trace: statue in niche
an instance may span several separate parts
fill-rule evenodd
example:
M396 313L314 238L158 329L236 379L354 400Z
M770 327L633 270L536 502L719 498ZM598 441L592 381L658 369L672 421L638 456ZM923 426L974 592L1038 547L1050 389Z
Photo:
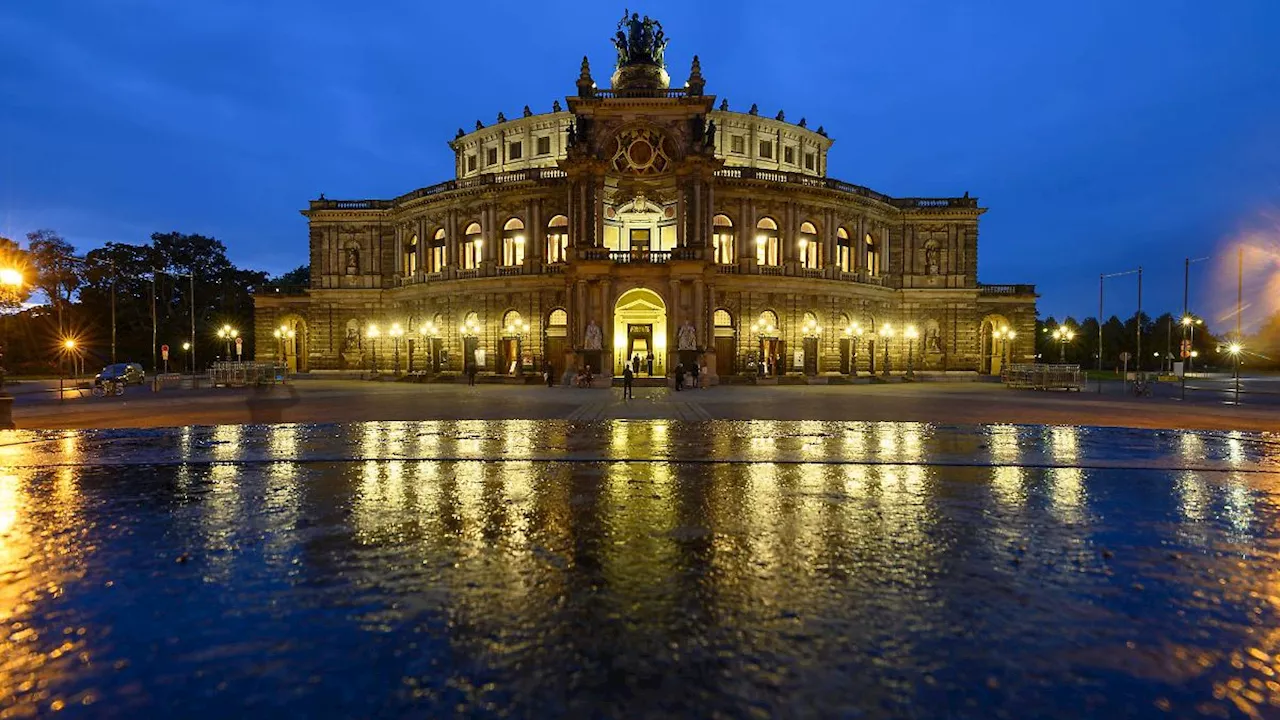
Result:
M939 329L935 326L931 326L926 330L925 347L927 352L933 354L942 354L942 350L940 342L940 334Z
M356 247L348 247L346 251L346 265L345 270L346 274L351 275L359 274L359 249Z
M936 244L931 242L925 245L925 262L927 275L936 275L940 273L939 250Z
M565 131L567 136L566 139L566 148L574 148L576 145L576 128L574 123L569 123Z
M593 319L588 325L585 332L584 349L589 350L602 350L602 333L600 328Z
M678 330L677 345L678 350L697 350L697 345L696 330L692 322L686 320L686 323Z
M717 131L717 127L713 120L709 120L705 132L705 146L708 148L713 148L715 144L715 138Z
M357 326L349 323L346 328L346 332L342 348L342 352L351 352L360 350L360 338L359 331Z

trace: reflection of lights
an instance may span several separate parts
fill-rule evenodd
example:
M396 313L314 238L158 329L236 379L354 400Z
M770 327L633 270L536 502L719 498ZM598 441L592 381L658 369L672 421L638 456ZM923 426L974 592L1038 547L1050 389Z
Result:
M1017 427L1012 425L1005 424L990 426L990 447L992 460L997 464L1019 464L1021 459Z
M1047 478L1050 486L1050 494L1053 510L1065 524L1077 523L1082 520L1081 509L1084 503L1085 493L1084 473L1080 468L1071 467L1069 468L1054 468L1049 471Z
M1050 447L1052 455L1052 460L1056 463L1064 465L1071 465L1078 462L1078 428L1074 426L1056 426L1049 429Z
M6 536L16 525L21 498L19 496L19 479L16 475L6 474L0 476L0 538ZM0 543L0 547L8 546L8 543Z
M993 493L1002 504L1012 507L1020 506L1026 502L1026 493L1024 487L1024 469L1014 466L1002 466L993 468L993 477L991 485Z

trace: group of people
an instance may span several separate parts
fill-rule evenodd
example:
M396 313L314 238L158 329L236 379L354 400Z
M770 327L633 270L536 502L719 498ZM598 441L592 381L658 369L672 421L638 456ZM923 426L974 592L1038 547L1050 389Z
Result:
M703 378L707 373L707 368L695 361L688 364L687 366L683 363L678 363L675 369L675 390L680 391L686 389L704 389Z

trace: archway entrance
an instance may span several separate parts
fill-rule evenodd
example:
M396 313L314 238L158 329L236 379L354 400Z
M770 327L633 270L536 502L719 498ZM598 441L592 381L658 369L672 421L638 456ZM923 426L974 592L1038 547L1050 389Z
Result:
M649 374L660 377L666 374L667 326L665 303L657 293L643 288L628 290L620 296L615 306L613 339L614 345L614 375L622 374L626 363L637 361L642 375Z
M1008 341L996 337L995 333L998 329L1003 331L1010 327L1007 319L1000 315L993 314L985 317L980 324L980 374L1000 375L1007 357L1006 353Z
M276 340L275 356L278 362L286 367L289 373L299 373L308 371L308 363L307 350L308 346L307 327L305 320L296 314L290 314L281 318L274 333Z

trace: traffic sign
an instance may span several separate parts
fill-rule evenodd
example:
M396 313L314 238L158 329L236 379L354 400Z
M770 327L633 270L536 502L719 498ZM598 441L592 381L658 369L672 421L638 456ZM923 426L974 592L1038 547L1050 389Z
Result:
M1132 357L1129 352L1125 351L1120 354L1120 360L1126 364Z
M169 346L165 343L161 348L162 359L167 361L169 357Z
M1188 340L1181 340L1181 357L1185 359L1191 357L1191 342Z

